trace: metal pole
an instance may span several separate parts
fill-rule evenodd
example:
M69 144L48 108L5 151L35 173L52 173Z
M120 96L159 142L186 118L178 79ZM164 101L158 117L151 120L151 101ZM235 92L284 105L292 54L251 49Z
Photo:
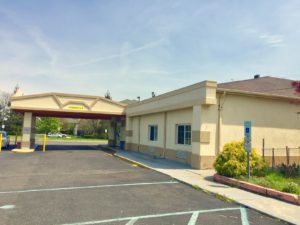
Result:
M272 148L272 169L274 169L275 163L275 155L274 148Z
M0 133L0 153L2 150L2 133Z
M265 139L263 137L263 141L262 145L263 143L262 151L263 159L265 159Z
M16 132L15 139L15 147L17 145L17 141L18 135Z
M249 180L250 176L250 152L247 151L247 177Z
M43 152L47 151L46 150L46 136L47 138L46 134L44 134L43 145Z
M287 165L289 165L289 149L287 145L286 148L286 153L287 161Z

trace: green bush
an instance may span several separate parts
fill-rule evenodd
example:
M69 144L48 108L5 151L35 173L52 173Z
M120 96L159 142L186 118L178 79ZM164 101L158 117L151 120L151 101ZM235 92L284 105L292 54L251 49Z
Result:
M237 142L233 142L225 144L222 152L220 152L214 164L214 168L215 168L218 174L230 177L237 177L246 175L247 161L247 154L244 148L244 143L241 141ZM263 160L257 153L255 149L253 148L250 155L250 174L257 176L264 176L267 171L267 164Z
M282 190L283 192L292 193L300 194L298 184L297 184L293 182L288 182L283 188Z
M277 169L279 173L287 177L299 177L300 175L300 165L296 165L296 163L294 163L291 165L285 165L283 162L281 165L277 166Z

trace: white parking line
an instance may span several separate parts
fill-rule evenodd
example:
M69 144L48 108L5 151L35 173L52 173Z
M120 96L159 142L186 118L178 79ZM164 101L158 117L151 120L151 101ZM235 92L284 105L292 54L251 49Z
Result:
M240 208L241 215L242 225L249 225L249 222L246 209L244 208Z
M138 216L132 217L128 217L113 219L102 220L94 221L90 221L74 223L62 224L63 225L86 225L97 224L110 223L115 222L128 221L127 225L128 224L134 224L137 220L141 219L158 218L172 216L176 216L183 215L192 214L192 216L188 224L189 225L191 221L191 219L193 223L190 224L195 224L200 213L205 213L214 212L225 211L240 210L244 208L237 207L238 208L220 208L216 209L200 210L195 211L175 212L162 214L148 215ZM247 217L244 217L245 221L242 221L242 225L246 225L249 224ZM247 210L243 209L245 210L244 213Z
M197 221L199 214L199 212L194 212L191 217L189 221L188 225L195 225Z
M2 205L4 206L0 206L0 209L14 209L15 207L15 205Z
M36 189L26 190L8 191L0 192L0 194L10 194L23 193L38 192L57 191L71 190L86 189L97 189L104 188L117 187L136 186L158 185L161 184L176 184L180 182L174 181L165 181L163 182L153 182L135 183L116 184L106 185L100 185L90 186L72 187L53 188L43 189Z
M134 223L139 219L135 218L131 220L127 223L125 224L128 225L134 225Z

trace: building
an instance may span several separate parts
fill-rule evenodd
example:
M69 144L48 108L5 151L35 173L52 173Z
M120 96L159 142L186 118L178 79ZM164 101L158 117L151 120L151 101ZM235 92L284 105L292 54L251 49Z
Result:
M158 157L163 157L189 164L194 168L212 168L216 156L226 142L243 140L244 134L244 120L252 120L252 145L261 153L262 146L264 141L265 148L284 148L288 146L298 148L300 145L300 106L292 102L296 100L300 100L300 96L296 96L290 80L271 77L262 77L257 76L253 79L219 84L213 81L205 81L151 98L128 106L126 112L126 149L152 154ZM300 149L291 155L294 161L300 162ZM284 152L277 155L276 163L285 161Z
M201 169L211 168L217 155L226 142L242 140L244 136L244 120L251 120L253 125L252 132L252 146L261 151L264 139L264 148L281 148L287 146L298 148L300 143L300 104L293 103L300 100L300 96L295 95L290 80L272 77L262 77L256 76L252 79L218 84L214 81L205 81L125 106L125 105L98 96L75 95L56 93L22 96L16 96L12 98L12 109L25 114L24 121L22 147L30 147L35 141L31 140L34 132L33 125L35 116L49 116L79 118L98 118L111 120L111 128L109 132L109 145L119 144L123 146L125 141L125 150L137 151L189 164L194 168ZM292 161L300 162L300 149L290 154ZM276 163L282 162L285 158L283 153L276 155Z

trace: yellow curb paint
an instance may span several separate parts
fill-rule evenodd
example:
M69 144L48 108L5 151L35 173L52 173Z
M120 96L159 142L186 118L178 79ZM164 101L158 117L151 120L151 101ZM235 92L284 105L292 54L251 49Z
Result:
M0 153L2 150L2 133L0 133Z
M46 142L47 138L46 134L44 134L43 143L43 152L47 151L46 150Z

